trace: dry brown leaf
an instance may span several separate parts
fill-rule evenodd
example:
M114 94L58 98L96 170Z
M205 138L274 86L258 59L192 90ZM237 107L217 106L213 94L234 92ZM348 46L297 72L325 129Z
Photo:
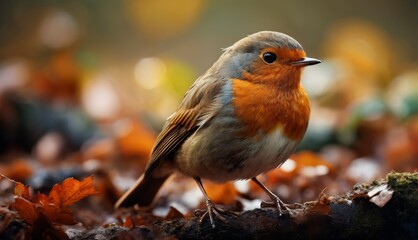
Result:
M64 180L62 184L58 184L54 185L49 195L51 202L57 206L69 206L78 201L90 195L98 193L94 188L93 177L91 176L81 181L81 182L72 178L68 178Z
M172 220L178 218L184 218L183 214L178 210L175 208L171 206L170 205L170 209L168 213L165 218L165 220Z
M30 188L29 186L26 186L19 182L16 182L14 190L14 194L17 196L20 196L28 200L30 200L31 199Z
M126 218L122 225L123 227L128 228L130 229L135 227L134 221L133 221L132 217L129 216L127 217Z
M12 206L19 214L22 219L27 223L31 225L35 222L39 215L36 209L36 206L31 202L30 201L20 197L15 198L15 203L12 204Z
M25 222L32 225L42 216L52 223L57 224L73 225L77 223L73 218L73 214L69 206L87 196L97 193L94 187L92 176L80 181L68 177L62 184L55 184L48 197L44 194L38 193L31 197L29 186L24 186L22 183L9 179L16 184L14 191L16 196L15 201L12 206L19 214Z
M77 224L73 217L73 213L70 208L66 207L60 207L60 208L52 204L48 204L50 205L44 206L41 210L48 219L52 222L56 224L72 225Z
M317 201L311 206L307 209L307 212L310 213L325 215L329 214L331 212L331 208L330 206L331 202L328 196L324 193L325 189L319 194Z

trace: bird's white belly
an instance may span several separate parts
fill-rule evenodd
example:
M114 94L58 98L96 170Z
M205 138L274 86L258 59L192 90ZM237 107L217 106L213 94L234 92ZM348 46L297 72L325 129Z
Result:
M238 178L248 179L258 175L276 168L286 161L293 151L294 151L298 144L298 142L286 138L281 132L279 128L261 139L261 141L253 140L255 142L247 147L254 153L249 155L246 161L243 162L245 163L240 172L235 173ZM240 177L241 174L244 177Z
M290 155L295 149L298 143L283 136L280 129L278 127L276 130L266 135L260 132L260 133L251 138L242 139L236 138L237 134L229 132L219 132L215 135L213 129L208 129L192 136L185 142L177 160L181 162L179 171L187 175L196 176L217 182L222 182L240 179L249 179L263 173L271 170L281 165Z

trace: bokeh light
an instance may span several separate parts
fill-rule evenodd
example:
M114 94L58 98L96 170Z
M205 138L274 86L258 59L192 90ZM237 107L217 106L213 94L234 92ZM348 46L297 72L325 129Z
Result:
M398 76L393 80L389 86L390 91L388 93L389 104L395 114L396 113L402 119L408 116L414 115L418 113L418 68L413 70L407 71L402 74L403 75Z
M15 88L19 88L29 81L30 72L28 64L25 60L21 59L12 59L4 63L0 64L0 94L5 91L14 89Z
M134 22L138 29L148 37L158 39L163 39L175 36L183 32L193 25L197 20L203 8L204 0L196 0L192 1L184 0L171 1L167 0L142 0L138 1L132 0L126 0L125 2L127 11Z
M42 21L40 26L39 35L41 42L46 46L55 49L67 47L73 44L77 39L79 35L79 31L77 23L73 16L63 11L51 11Z
M159 59L154 57L152 58L145 58L140 60L135 66L134 74L135 78L139 85L145 89L149 90L158 87L166 76L166 67L164 63Z
M121 110L121 104L120 99L116 91L112 85L112 81L111 77L105 73L101 73L94 77L87 83L83 93L83 103L84 107L89 115L94 118L98 120L108 120L113 119L118 116Z

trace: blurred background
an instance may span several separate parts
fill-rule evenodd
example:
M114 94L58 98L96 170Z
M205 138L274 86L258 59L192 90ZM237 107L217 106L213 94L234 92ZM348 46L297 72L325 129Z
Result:
M184 0L65 1L61 0L40 0L36 1L0 1L0 172L16 180L31 184L36 189L44 189L67 177L95 174L102 194L111 204L143 171L155 138L167 117L174 111L188 88L221 54L221 50L245 36L261 30L272 30L286 33L299 41L309 56L321 59L324 63L304 70L303 82L312 100L312 115L308 131L297 153L280 169L265 175L263 181L287 201L304 201L314 199L325 187L328 194L345 193L355 182L369 182L391 171L415 171L418 166L418 50L418 0L393 1L338 1L328 0L314 1ZM238 182L234 185L213 186L208 182L207 187L214 200L228 204L240 198L245 208L250 208L252 199L260 197L257 189L247 183ZM195 208L199 202L190 202L190 194L198 192L193 183L180 177L163 190L163 199L176 203L179 209ZM225 200L225 192L232 198Z

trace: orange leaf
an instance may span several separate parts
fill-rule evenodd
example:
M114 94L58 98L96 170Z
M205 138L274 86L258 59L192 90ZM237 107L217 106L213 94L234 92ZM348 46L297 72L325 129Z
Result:
M74 225L76 223L73 217L73 213L72 213L71 209L66 206L62 206L56 205L53 203L51 198L43 194L39 193L37 193L32 201L35 204L39 204L39 208L37 209L40 213L41 211L45 217L50 221L56 224Z
M132 218L133 217L128 216L128 218L127 216L125 220L122 225L122 226L126 228L134 228L135 226L134 222Z
M318 197L317 201L315 202L313 206L311 206L306 209L307 213L312 213L326 215L330 213L331 211L330 202L329 198L324 192L325 188L320 194Z
M90 177L86 178L80 182L80 181L70 178L65 179L61 185L58 184L54 185L49 195L49 197L52 203L59 207L64 206L69 206L87 196L98 193L94 187L93 178L91 175Z
M147 160L155 141L155 134L146 127L142 122L131 119L125 119L117 122L119 127L116 131L117 138L116 141L119 150L122 155L127 156L136 156L142 159Z
M18 197L15 199L15 203L12 204L13 207L19 214L25 222L32 225L38 217L38 213L37 212L34 204L23 198Z
M32 199L31 198L30 189L29 191L29 186L26 186L19 182L16 182L15 184L14 193L15 195L20 196L28 200Z
M43 194L38 192L32 199L33 204L34 203L38 203L42 206L40 207L46 206L50 204L52 204L49 197Z
M58 206L51 204L47 205L42 208L42 211L47 218L52 222L56 224L72 225L77 224L73 217L73 213L70 208L64 206L64 207L59 208Z
M238 192L234 186L233 183L230 182L222 184L208 182L206 183L205 184L205 188L207 192L211 199L212 200L217 203L225 204L225 205L234 203L238 194Z
M6 165L0 165L0 172L1 172L9 178L12 179L19 181L23 181L27 179L31 176L33 171L27 161L17 159Z

